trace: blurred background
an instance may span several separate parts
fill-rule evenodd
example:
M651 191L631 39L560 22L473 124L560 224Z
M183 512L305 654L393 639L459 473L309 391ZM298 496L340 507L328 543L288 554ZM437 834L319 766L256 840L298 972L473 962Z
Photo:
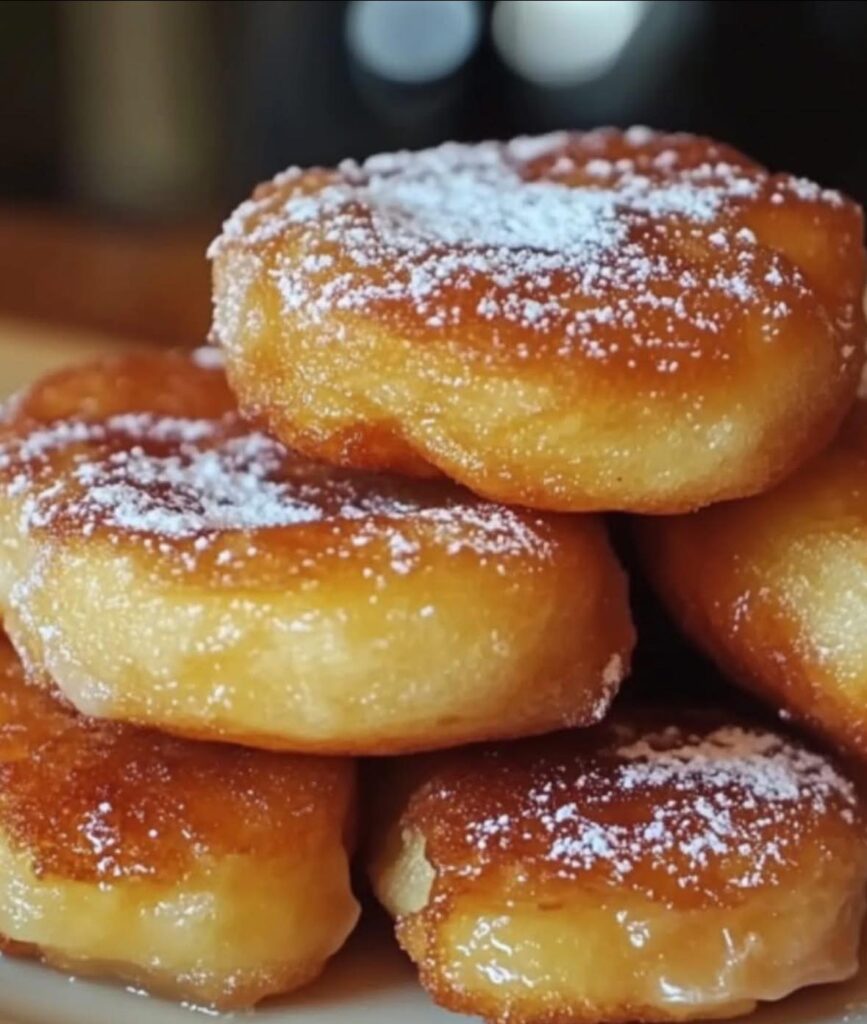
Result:
M774 168L798 171L867 201L867 146L862 119L867 101L867 3L830 0L751 2L739 0L372 0L43 2L0 2L0 317L169 344L198 342L208 328L210 287L203 249L224 215L257 181L292 163L323 163L391 148L428 146L446 138L475 139L569 127L640 123L712 134L735 144Z

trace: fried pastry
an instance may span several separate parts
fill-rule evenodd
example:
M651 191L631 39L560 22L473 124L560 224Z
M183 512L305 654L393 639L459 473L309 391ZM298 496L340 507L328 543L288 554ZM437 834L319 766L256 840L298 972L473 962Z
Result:
M245 412L261 417L286 444L333 464L427 476L443 473L490 499L551 510L672 513L762 491L781 479L829 440L853 398L863 357L863 287L862 218L855 203L803 179L769 172L731 148L707 139L633 129L570 133L380 155L333 169L289 170L263 186L231 216L213 247L215 335L226 351L230 378Z
M380 807L372 832L371 875L377 895L397 921L398 939L419 968L422 982L440 1005L502 1024L604 1024L721 1018L739 1015L803 986L846 978L855 972L867 863L862 814L854 789L826 759L781 735L722 714L618 709L599 727L537 740L444 752L382 767Z
M446 482L414 481L334 469L294 454L241 419L212 352L194 357L156 353L129 356L49 376L11 403L0 431L0 602L7 629L34 678L49 678L84 713L206 738L320 754L387 753L542 732L601 718L627 667L633 638L625 581L598 520L554 516L492 504Z
M721 505L690 516L636 521L635 528L648 574L678 626L730 676L769 703L862 758L867 756L867 401L859 400L833 445L775 490L747 501Z
M244 1007L312 980L342 944L358 919L358 907L350 889L347 847L353 835L354 771L351 761L288 755L175 739L156 732L83 718L44 690L26 683L18 660L7 641L0 638L0 947L11 953L34 956L73 974L110 976L160 994L225 1009Z

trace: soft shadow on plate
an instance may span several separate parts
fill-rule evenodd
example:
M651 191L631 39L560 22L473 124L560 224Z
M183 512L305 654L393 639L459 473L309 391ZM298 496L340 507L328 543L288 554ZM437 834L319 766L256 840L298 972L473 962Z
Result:
M419 988L413 968L395 945L388 920L378 912L368 913L363 924L317 982L286 999L270 1000L253 1012L219 1015L136 994L114 984L72 979L31 961L0 957L0 1024L183 1024L216 1020L255 1024L410 1024L458 1024L471 1018L452 1015L434 1007Z
M417 985L414 970L392 942L389 924L378 914L373 913L317 983L287 999L270 1002L253 1012L218 1016L133 994L110 984L74 980L30 962L0 957L0 1024L118 1024L122 1021L138 1024L195 1024L212 1019L250 1024L449 1024L458 1024L472 1019L449 1014L434 1007ZM850 983L804 991L742 1020L751 1024L867 1024L867 969Z

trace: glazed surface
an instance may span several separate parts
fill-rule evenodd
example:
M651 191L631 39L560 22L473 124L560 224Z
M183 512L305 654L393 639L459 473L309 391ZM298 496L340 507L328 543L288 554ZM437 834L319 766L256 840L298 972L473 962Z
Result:
M85 719L54 696L26 682L20 663L6 640L0 641L0 932L13 951L37 956L68 971L108 975L177 997L211 1005L244 1006L312 979L345 939L359 914L349 886L348 859L354 815L354 770L349 761L279 755L235 747L183 741L143 729Z
M595 729L516 744L445 753L407 762L385 782L381 828L373 840L372 876L377 894L396 918L399 938L419 968L423 982L442 1005L497 1021L661 1021L733 1016L808 984L839 979L855 972L866 866L861 815L854 789L825 759L783 736L721 714L621 710Z
M679 626L727 672L775 708L793 716L860 757L867 755L867 510L867 404L859 399L834 444L774 491L746 501L705 510L694 516L635 524L651 578Z

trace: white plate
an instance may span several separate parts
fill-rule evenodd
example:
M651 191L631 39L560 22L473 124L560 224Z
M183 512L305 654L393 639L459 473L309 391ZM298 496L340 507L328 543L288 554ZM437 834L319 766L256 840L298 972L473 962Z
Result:
M210 1019L251 1024L460 1024L476 1020L447 1013L433 1006L418 985L413 968L394 945L387 922L373 914L315 984L287 999L249 1013L225 1015L207 1014L129 992L115 985L74 980L34 963L0 958L0 1024L196 1024ZM823 987L803 992L742 1020L754 1024L867 1024L867 970L859 979L844 985Z
M414 970L397 949L387 923L377 918L367 921L317 983L288 999L247 1014L220 1016L221 1021L235 1020L249 1024L455 1024L471 1020L443 1012L432 1005L417 984ZM215 1017L126 991L118 986L70 979L38 964L0 957L0 1024L194 1024ZM114 348L104 338L75 337L14 322L0 321L0 394L49 369ZM813 989L744 1019L753 1024L867 1024L867 969L860 978L847 985Z

